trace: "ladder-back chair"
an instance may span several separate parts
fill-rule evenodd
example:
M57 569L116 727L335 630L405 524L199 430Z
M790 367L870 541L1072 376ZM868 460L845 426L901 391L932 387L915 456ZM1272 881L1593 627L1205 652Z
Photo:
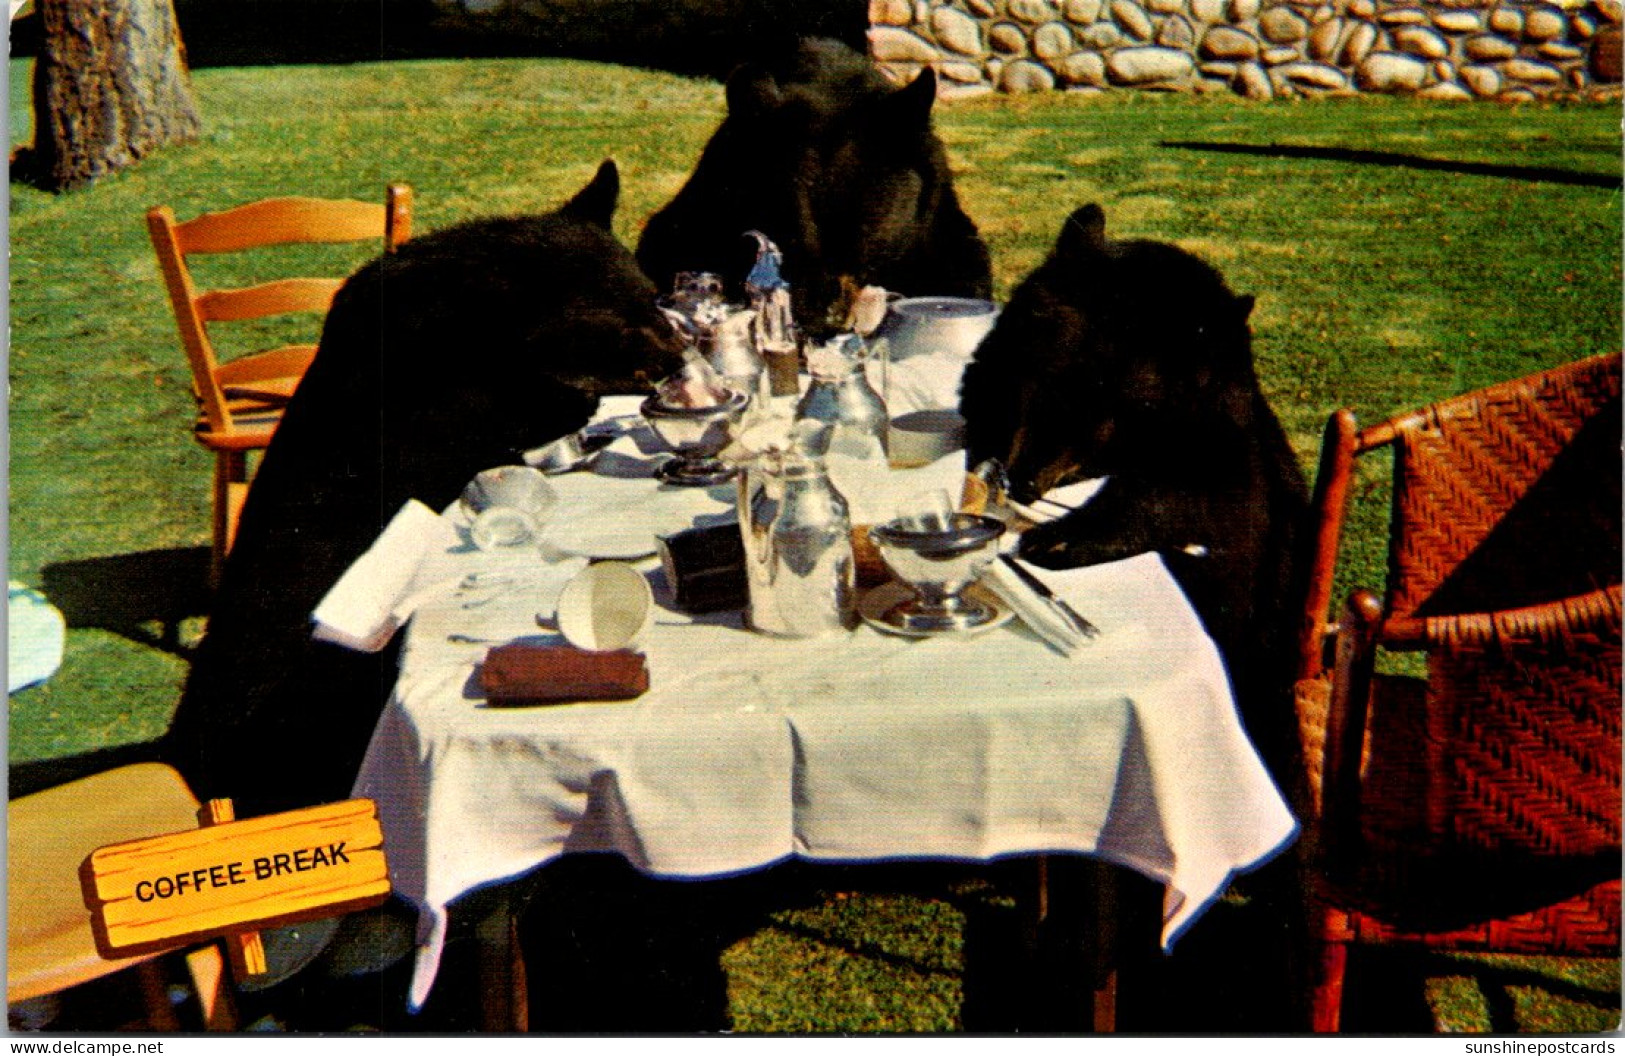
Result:
M283 411L315 353L315 344L296 344L224 359L210 337L210 324L263 318L299 312L326 312L343 278L284 277L239 289L202 290L196 286L188 260L195 255L230 253L274 245L378 240L385 251L392 251L410 235L412 194L409 186L390 184L384 204L299 197L271 198L179 222L168 205L147 211L148 230L157 255L190 369L200 411L193 430L196 440L215 455L213 494L213 568L216 576L231 545L250 481L249 454L267 447Z

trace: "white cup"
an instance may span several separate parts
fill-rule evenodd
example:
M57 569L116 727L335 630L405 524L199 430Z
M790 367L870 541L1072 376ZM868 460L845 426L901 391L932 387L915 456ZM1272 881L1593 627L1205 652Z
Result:
M603 651L635 648L652 622L654 602L652 591L645 576L629 564L613 560L591 564L570 580L559 596L556 615L557 625L567 641L581 649Z

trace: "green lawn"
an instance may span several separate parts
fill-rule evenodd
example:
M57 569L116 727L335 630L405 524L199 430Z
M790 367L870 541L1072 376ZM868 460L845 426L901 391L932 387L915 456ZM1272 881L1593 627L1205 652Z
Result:
M150 739L166 727L199 625L195 549L208 543L208 457L190 439L188 378L141 218L148 205L170 203L181 216L275 193L380 198L386 180L412 183L419 231L479 214L550 209L579 187L605 156L621 163L624 191L616 231L631 245L644 219L680 186L722 109L719 85L656 73L556 60L494 60L201 70L195 77L205 134L84 192L59 197L11 186L10 577L73 600L66 664L51 682L12 697L9 754L13 764ZM1133 94L1091 98L1058 95L959 102L938 111L965 205L991 244L1001 297L1042 258L1071 209L1100 201L1114 235L1173 240L1216 263L1236 289L1259 297L1253 318L1260 375L1310 472L1322 422L1340 404L1370 420L1447 395L1621 345L1621 137L1616 105L1448 105L1373 98L1253 104L1236 99ZM930 971L905 970L909 957L869 958L863 945L819 940L825 928L891 937L955 928L953 913L934 903L856 899L820 908L818 928L776 923L728 954L735 1019L742 1029L945 1030L957 1026L952 944L929 955ZM1618 1022L1618 965L1602 965L1599 1002L1513 1001L1526 1029L1602 1029ZM1489 1027L1484 999L1463 998L1452 971L1427 984L1429 998L1458 1029ZM1380 513L1355 519L1352 578L1380 581ZM29 140L26 62L10 66L14 145Z

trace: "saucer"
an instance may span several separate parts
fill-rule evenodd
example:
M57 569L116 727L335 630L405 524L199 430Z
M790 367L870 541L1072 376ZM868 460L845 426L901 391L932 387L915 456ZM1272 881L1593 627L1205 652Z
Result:
M865 623L884 633L911 638L952 637L972 637L1002 626L1013 617L1014 612L990 591L977 584L973 584L963 593L994 610L994 615L986 622L975 627L931 630L902 626L889 618L898 606L914 597L913 591L903 583L894 580L868 591L859 599L858 612Z

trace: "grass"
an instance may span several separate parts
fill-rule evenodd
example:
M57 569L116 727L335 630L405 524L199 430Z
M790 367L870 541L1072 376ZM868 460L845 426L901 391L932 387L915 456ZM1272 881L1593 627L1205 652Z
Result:
M141 217L148 205L167 202L182 216L252 198L291 193L379 198L388 179L413 183L420 231L478 214L550 209L583 184L604 156L620 162L625 187L616 230L631 245L644 219L680 186L723 107L719 85L662 74L550 59L205 69L194 76L206 132L198 143L168 150L88 190L62 197L11 187L10 575L62 601L72 621L64 667L49 683L11 697L9 756L13 765L150 739L167 725L200 623L194 559L208 538L208 457L185 436L192 409L186 373ZM938 111L963 200L991 244L1000 297L1043 257L1067 213L1090 200L1103 203L1114 235L1172 240L1214 261L1236 289L1259 296L1253 320L1260 376L1310 472L1322 422L1340 404L1367 420L1532 370L1621 346L1621 143L1617 107L1592 105L1464 106L1378 98L1251 104L1235 99L1126 94L1090 99L1058 94L962 102ZM837 900L782 914L726 955L735 1025L747 1030L945 1030L957 1027L956 952L932 944L960 925L942 903L898 897ZM1605 962L1591 982L1564 982L1552 965L1520 969L1509 998L1494 995L1498 968L1465 961L1414 981L1451 1029L1597 1030L1618 1025L1618 963ZM1380 513L1354 521L1350 581L1381 582ZM10 63L14 145L29 140L26 62ZM1377 498L1383 485L1372 475L1359 488ZM1380 1018L1371 1029L1417 1029Z

